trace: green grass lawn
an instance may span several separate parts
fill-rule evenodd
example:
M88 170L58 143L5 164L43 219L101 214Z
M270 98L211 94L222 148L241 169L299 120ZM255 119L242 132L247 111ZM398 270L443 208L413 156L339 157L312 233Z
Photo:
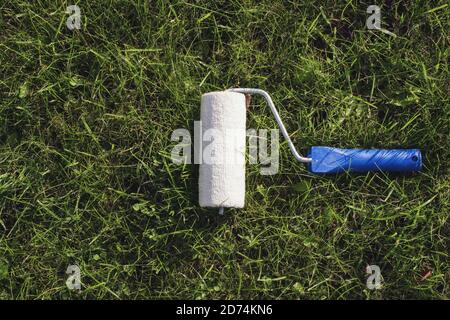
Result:
M345 1L159 0L115 1L1 0L0 12L0 299L156 299L160 298L287 299L449 299L450 134L449 71L449 10L448 1ZM247 165L247 189L245 210L227 209L224 216L198 206L198 166L173 164L170 158L172 130L179 128L193 129L194 120L198 120L202 93L234 87L259 87L270 92L294 142L304 154L307 146L324 145L347 148L421 148L425 163L421 173L405 175L379 173L314 176L291 156L287 144L282 142L279 174L262 177L258 165ZM247 116L248 128L276 128L276 124L262 98L254 98ZM382 26L397 36L366 28L367 7L372 4L380 5ZM73 263L81 268L82 292L70 291L66 286L66 268ZM372 291L366 288L366 265L380 265L383 288ZM77 3L81 10L81 30L68 30L66 6Z

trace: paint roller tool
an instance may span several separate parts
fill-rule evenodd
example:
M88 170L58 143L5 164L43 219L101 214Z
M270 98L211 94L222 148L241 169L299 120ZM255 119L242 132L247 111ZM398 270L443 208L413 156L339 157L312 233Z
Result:
M203 159L200 165L199 176L199 203L201 207L217 207L222 215L225 207L243 208L245 201L245 158L246 136L246 95L260 95L266 100L283 136L286 140L292 154L298 161L306 164L308 169L312 173L320 174L350 172L357 172L361 173L374 171L393 172L415 172L420 170L422 166L422 158L420 150L416 149L344 149L322 146L311 146L306 157L302 156L295 147L269 94L265 90L250 88L234 88L224 91L212 92L204 94L201 99L201 129L203 141L212 141L209 145L202 144L202 153Z

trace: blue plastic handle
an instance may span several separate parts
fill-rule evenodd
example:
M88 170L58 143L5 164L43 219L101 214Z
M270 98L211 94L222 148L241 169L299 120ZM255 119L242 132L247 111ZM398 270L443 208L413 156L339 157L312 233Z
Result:
M422 157L419 149L342 149L329 147L315 146L310 148L308 156L312 159L308 166L310 171L314 173L338 173L347 171L362 172L376 171L393 172L415 172L420 170L422 166Z

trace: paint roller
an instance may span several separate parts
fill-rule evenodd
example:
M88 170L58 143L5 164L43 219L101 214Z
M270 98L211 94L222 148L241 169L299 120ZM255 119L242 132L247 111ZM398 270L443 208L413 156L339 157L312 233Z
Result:
M207 144L202 143L202 159L199 172L199 203L201 207L216 207L220 209L219 213L223 214L223 207L243 208L245 201L245 158L246 136L246 95L260 95L265 99L294 157L299 161L306 164L310 172L320 174L348 172L357 172L361 173L373 171L394 172L415 172L420 170L422 166L422 158L420 150L416 149L344 149L322 146L314 146L310 148L306 158L300 155L293 144L274 104L269 94L265 90L250 88L235 88L224 91L205 93L201 99L201 129L203 140L211 143Z

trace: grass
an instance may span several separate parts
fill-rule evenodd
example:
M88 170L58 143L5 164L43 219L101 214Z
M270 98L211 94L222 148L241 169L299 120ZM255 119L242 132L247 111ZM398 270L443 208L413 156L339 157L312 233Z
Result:
M449 299L449 151L450 147L448 8L446 1L380 1L382 26L397 36L365 28L369 2L319 1L187 1L107 1L3 0L0 8L0 299L139 299L196 298L253 299ZM279 175L261 177L258 165L247 165L246 209L226 211L224 216L198 206L197 191L198 167L171 163L171 132L178 127L193 130L193 121L198 119L201 94L236 86L260 87L270 92L297 146L327 145L339 147L421 148L424 158L423 172L411 176L378 173L323 176L312 175L290 155L287 145L282 143ZM262 100L255 97L248 115L248 128L276 128L276 124ZM69 264L80 265L83 287L80 294L67 289L65 272ZM366 265L379 264L383 279L383 289L371 291L366 288ZM77 3L81 9L81 30L66 29L66 6Z

